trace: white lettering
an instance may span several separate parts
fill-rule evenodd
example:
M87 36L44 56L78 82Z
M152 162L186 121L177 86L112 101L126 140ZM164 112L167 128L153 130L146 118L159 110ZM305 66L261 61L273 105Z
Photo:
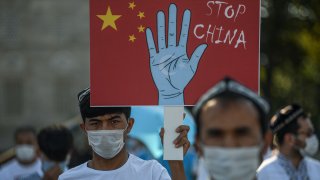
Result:
M225 43L227 42L227 39L229 39L228 42L229 44L230 46L237 32L237 29L235 29L232 38L230 34L232 34L230 32L232 31L228 30L224 40L224 44Z
M243 15L246 11L246 9L245 5L241 4L239 4L238 9L236 15L234 19L234 23L239 14ZM242 12L241 10L242 8Z
M194 36L198 39L205 39L206 43L214 45L227 45L235 47L233 48L237 48L242 44L244 49L246 49L246 46L245 33L243 30L233 29L224 29L224 27L220 25L220 26L215 25L211 24L206 25L202 24L198 24L193 28ZM237 41L234 40L238 39L237 40ZM216 36L214 35L217 34Z
M197 30L198 28L202 28L203 30L204 26L203 24L199 24L195 26L194 31L194 36L195 34L196 38L201 39L204 37L204 34L200 35L201 36L197 35Z
M212 1L208 1L207 4L206 4L210 11L210 13L205 14L208 16L214 15L215 13L218 18L220 14L220 12L224 12L224 17L228 19L232 19L232 17L234 21L241 15L243 15L246 11L246 7L244 4L240 4L236 5L234 4L232 5L226 2L222 1L218 1L210 0ZM214 7L218 6L217 7L217 8ZM217 12L214 12L215 11Z
M235 48L238 48L239 44L242 43L244 47L245 50L246 48L245 44L246 44L244 32L242 30L238 38L237 42L235 46Z
M215 4L214 1L208 1L207 4L207 6L210 10L210 14L206 14L209 16L212 15L212 7L211 9L210 4L214 5Z
M219 32L218 38L215 42L215 44L219 44L223 41L220 40L221 34L221 33L223 30L222 26L219 27L221 28L216 28Z
M211 43L215 42L214 41L214 34L216 27L215 25L211 33L211 30L210 32L211 27L211 23L208 27L207 33L206 42L208 42L208 38L210 34L211 36Z
M231 19L234 15L234 8L233 10L232 5L228 6L225 10L225 17L229 19ZM231 15L228 14L229 9L231 11Z

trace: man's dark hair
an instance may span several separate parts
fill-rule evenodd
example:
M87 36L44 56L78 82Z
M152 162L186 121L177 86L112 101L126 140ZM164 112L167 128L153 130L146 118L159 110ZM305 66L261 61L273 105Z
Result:
M205 101L207 102L213 99L219 100L221 102L225 104L227 104L240 101L243 100L250 102L252 102L252 103L258 112L259 117L259 121L262 134L263 135L265 135L268 126L267 124L266 115L264 111L259 106L254 103L249 99L241 95L230 92L225 92ZM200 120L201 110L197 113L199 114L194 114L195 119L196 123L196 129L197 127L196 135L199 136L200 134ZM203 106L207 103L204 103L201 109L203 108Z
M129 117L130 118L131 111L131 107L90 107L90 90L89 88L82 91L78 94L79 105L81 116L83 120L83 122L85 122L85 118L90 118L104 115L108 114L119 113L123 113L128 121Z
M294 134L296 135L300 127L297 120L301 117L305 118L308 117L308 116L299 105L295 104L293 104L285 107L280 110L271 118L270 127L274 135L276 145L282 145L284 141L284 137L287 133Z
M73 137L70 131L65 127L61 125L53 125L42 129L38 135L38 141L40 149L50 160L56 161L60 162L65 160L68 153L69 153L73 146Z
M37 134L37 133L34 127L30 126L22 126L18 128L17 128L14 133L14 137L16 141L17 140L17 136L22 133L32 133L36 138Z

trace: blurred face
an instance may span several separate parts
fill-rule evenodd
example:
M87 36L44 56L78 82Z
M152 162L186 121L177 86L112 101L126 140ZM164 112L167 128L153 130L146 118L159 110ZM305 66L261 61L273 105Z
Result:
M81 127L86 133L88 137L88 141L93 150L96 155L105 159L113 159L123 148L127 138L127 134L130 132L134 122L134 120L129 117L128 121L123 113L113 113L111 114L107 114L91 118L86 118L85 123L80 125Z
M18 133L16 137L16 145L20 145L25 144L30 145L37 146L37 140L35 135L31 132L20 132L22 133Z
M16 135L16 145L15 150L16 156L19 162L23 164L28 164L33 163L36 159L39 152L39 150L36 137L32 132L21 132Z
M231 102L222 102L218 99L212 99L206 103L202 109L200 116L201 131L200 134L200 141L204 144L210 146L216 146L228 148L244 147L251 146L259 145L262 140L262 135L259 122L259 118L258 113L256 109L253 104L248 101L244 100L238 100Z
M284 142L291 150L295 152L298 151L299 148L305 148L306 146L306 139L314 135L314 128L309 118L305 118L302 117L298 118L297 122L299 126L299 128L296 134L292 134L290 133L286 134L284 141Z
M311 137L314 133L314 128L312 124L310 119L309 118L305 118L301 117L298 120L299 127L300 127L298 131L298 138L300 141L300 143L298 142L303 149L306 145L306 143L305 143L307 138Z
M212 99L205 104L202 109L200 115L200 132L198 141L200 141L205 167L210 175L214 179L240 179L238 180L254 179L256 172L261 160L262 144L264 142L259 122L259 116L257 111L253 104L249 101L240 99L231 101L224 101L220 99Z

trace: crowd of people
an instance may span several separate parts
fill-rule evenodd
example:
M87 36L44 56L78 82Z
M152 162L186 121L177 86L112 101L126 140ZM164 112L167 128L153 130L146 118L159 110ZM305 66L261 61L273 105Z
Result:
M253 91L236 81L226 77L210 89L201 97L193 108L192 112L197 128L195 144L191 145L187 136L190 127L183 124L176 129L178 136L173 142L177 148L182 147L184 155L188 156L187 152L193 150L198 158L193 175L189 176L182 161L168 160L166 169L158 160L153 160L151 154L133 150L133 146L143 146L142 142L130 140L128 136L136 120L131 117L131 107L90 107L90 88L83 90L78 95L80 113L83 121L80 126L88 139L88 144L92 150L92 157L70 169L70 161L75 144L70 130L60 125L54 125L43 129L38 133L31 127L24 127L17 129L14 135L16 157L0 167L0 179L12 180L51 179L67 180L80 179L86 180L101 179L135 179L140 180L165 179L234 180L315 180L320 179L320 162L312 157L318 152L319 142L309 115L302 107L296 104L287 105L274 114L270 121L268 117L270 109L267 101ZM165 132L162 128L159 134L162 139Z

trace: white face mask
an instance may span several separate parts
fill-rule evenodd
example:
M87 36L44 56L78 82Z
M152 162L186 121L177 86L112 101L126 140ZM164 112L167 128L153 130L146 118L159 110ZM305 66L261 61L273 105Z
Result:
M98 154L100 156L106 159L110 159L117 155L121 150L125 144L123 138L125 129L113 130L99 130L87 131L89 144L92 148L94 152Z
M259 159L260 146L257 146L245 148L224 148L212 146L203 146L204 154L204 160L205 166L210 176L217 180L235 180L233 179L241 180L245 180L254 179L256 173L256 169L258 168L260 160Z
M16 156L19 160L24 161L30 161L34 159L36 155L35 149L33 145L21 144L23 145L17 145L15 149L16 153Z
M306 145L303 149L299 149L299 150L301 154L301 155L306 156L312 156L316 154L318 150L319 146L319 142L317 137L316 135L312 135L312 136L306 139Z

